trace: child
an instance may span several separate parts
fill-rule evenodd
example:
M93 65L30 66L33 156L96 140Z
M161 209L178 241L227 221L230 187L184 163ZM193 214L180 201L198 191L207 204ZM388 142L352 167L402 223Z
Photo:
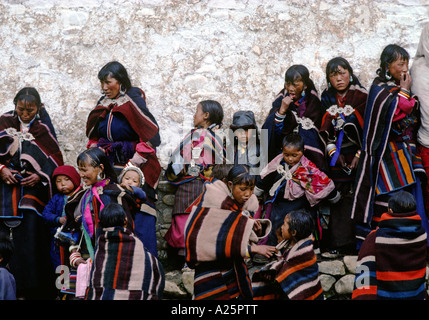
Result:
M263 125L262 129L267 129L268 135L268 162L272 160L282 152L282 141L285 136L293 132L298 132L304 139L306 148L305 152L305 156L323 171L325 167L324 149L318 133L323 115L323 111L320 100L313 82L310 77L309 69L302 65L293 65L285 72L285 84L273 103L268 116Z
M356 269L356 274L352 299L357 300L422 300L426 299L425 283L427 248L427 235L419 215L416 211L417 207L415 198L410 192L400 191L388 198L388 212L382 215L377 229L368 234L361 246L358 257Z
M266 154L260 150L260 142L257 127L253 111L237 111L233 116L233 121L230 127L232 136L229 140L233 142L228 145L227 151L228 149L227 155L232 155L233 157L228 156L228 160L232 163L237 164L245 164L254 169L265 167L266 164L262 157ZM257 172L253 172L253 174L258 174L260 170Z
M270 258L276 251L274 246L257 245L260 238L265 236L270 230L271 226L270 222L266 220L256 220L252 218L252 213L258 209L258 201L253 192L255 177L249 174L249 168L245 165L236 165L229 171L226 184L220 180L215 180L205 183L205 190L200 200L193 208L185 228L186 262L191 268L195 268L194 283L194 300L204 300L252 299L252 291L248 271L243 259L253 254L260 254Z
M135 233L137 236L143 243L150 253L158 258L156 232L156 210L146 210L151 205L146 202L148 192L150 194L153 189L151 188L147 188L143 173L139 167L129 164L127 164L118 177L119 184L126 189L133 195L137 202L139 209L135 214L134 222L135 226Z
M43 211L42 216L46 224L51 227L51 235L53 236L51 242L51 258L54 270L55 271L58 266L64 264L61 258L64 254L62 245L60 246L61 241L55 235L62 234L56 232L66 223L66 217L64 209L68 199L80 186L80 176L74 167L67 165L56 167L52 175L52 181L54 181L57 191L45 207ZM66 235L63 232L62 235Z
M323 291L319 277L319 273L317 261L313 248L313 239L314 221L309 212L303 209L288 212L285 217L284 222L281 228L281 242L276 246L279 251L276 260L271 262L258 271L253 274L252 281L252 285L254 293L254 300L282 299L299 300L323 300Z
M16 286L15 279L8 269L8 264L12 256L14 251L14 247L12 242L10 238L4 233L0 233L0 300L16 300Z
M173 153L171 157L165 173L166 179L172 184L177 186L177 190L175 194L175 201L172 213L173 217L171 226L165 236L166 241L171 248L178 253L179 258L184 257L184 227L189 215L186 210L202 192L204 182L210 180L211 170L214 164L219 164L224 163L225 156L225 152L222 139L216 133L222 123L224 114L222 106L218 102L211 100L206 100L198 103L194 117L194 124L195 128L183 139L180 145Z
M255 188L255 193L258 197L265 192L272 198L268 201L272 203L271 216L272 230L268 238L268 244L273 245L277 245L277 234L286 214L290 211L305 208L309 210L316 222L317 217L316 206L320 201L326 198L334 202L338 200L338 194L335 188L333 181L304 156L304 140L299 134L293 133L284 137L283 144L283 153L274 158L262 171Z
M162 266L157 259L146 250L143 244L131 231L126 228L127 224L127 216L122 206L116 203L110 203L101 210L100 215L100 227L102 230L97 242L97 247L89 282L86 298L88 300L161 300L165 282L164 272Z

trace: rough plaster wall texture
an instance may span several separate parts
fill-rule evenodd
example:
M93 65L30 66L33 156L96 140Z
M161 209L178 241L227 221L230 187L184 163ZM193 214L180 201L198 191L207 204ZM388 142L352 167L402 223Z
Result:
M146 91L148 106L158 121L163 142L157 152L164 167L167 163L169 155L177 146L185 131L191 129L193 113L199 100L216 99L223 105L225 113L224 127L228 127L235 111L242 109L254 110L259 126L263 123L274 97L283 86L284 73L291 64L303 64L308 66L319 93L326 87L324 69L329 59L339 55L348 59L363 84L368 87L373 79L383 47L392 42L405 47L413 58L417 47L422 26L429 18L429 0L423 0L319 0L204 0L170 0L109 0L0 0L0 78L2 83L0 93L0 113L11 110L13 97L20 88L28 85L37 87L52 119L67 163L74 165L76 157L86 146L85 127L86 117L100 96L100 87L96 74L104 64L112 60L119 60L128 70L133 84Z

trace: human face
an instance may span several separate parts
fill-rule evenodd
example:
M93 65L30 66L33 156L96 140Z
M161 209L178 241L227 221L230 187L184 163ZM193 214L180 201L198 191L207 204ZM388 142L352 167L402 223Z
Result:
M408 72L408 62L410 61L400 58L393 62L388 65L387 69L391 75L392 77L396 82L400 82L401 78L405 74Z
M348 70L340 66L338 66L336 71L331 72L329 75L329 79L332 86L335 90L341 93L342 92L346 91L349 86L350 82L350 74Z
M207 112L203 112L203 110L201 104L198 104L197 107L196 111L194 115L194 125L195 127L199 127L208 128L210 124L209 123L207 119L209 118L209 113Z
M139 174L136 171L130 170L126 172L122 178L121 184L122 183L123 183L129 186L139 187L140 183L140 178Z
M85 162L81 163L78 164L78 168L79 174L83 182L86 186L90 186L93 185L98 182L98 175L102 173L103 171L103 166L101 163L100 166L95 167L93 166L89 163L89 159Z
M290 230L289 223L289 215L286 215L284 219L284 222L282 226L281 227L281 233L283 240L292 240L294 237L296 233L295 231L291 232Z
M305 90L305 86L304 83L301 78L297 78L299 79L296 79L292 82L287 82L285 83L285 87L290 97L295 101L299 100L302 96L302 92Z
M246 129L248 130L242 129L241 128L236 130L235 129L234 133L240 143L245 144L247 144L249 138L251 134L251 130L253 129Z
M120 92L121 84L114 78L110 76L112 75L108 75L104 81L100 81L102 91L103 91L108 98L112 99L118 96L119 92Z
M298 163L301 159L303 155L303 152L297 148L293 146L285 146L282 151L285 162L290 166L288 167L292 167Z
M28 102L21 100L17 102L16 109L17 114L23 123L29 123L33 120L36 115L38 110L37 105L33 102Z
M233 185L231 181L229 181L228 184L232 194L232 196L236 201L238 203L241 205L245 203L252 195L254 190L254 185L249 185L242 183Z
M73 183L68 176L64 175L59 175L55 177L55 183L58 191L63 194L68 196L68 195L72 194L75 188Z

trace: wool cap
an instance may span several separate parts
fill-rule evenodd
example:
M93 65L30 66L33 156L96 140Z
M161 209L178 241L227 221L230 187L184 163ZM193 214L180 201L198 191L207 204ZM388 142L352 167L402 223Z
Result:
M120 174L118 178L119 183L123 182L122 181L122 179L126 172L131 171L129 170L137 172L139 176L139 187L142 187L145 181L144 175L142 171L138 167L133 165L132 165L129 161Z
M234 113L232 123L230 127L232 129L244 128L242 129L256 128L256 123L254 115L255 114L251 111L245 111L241 110Z
M54 180L56 176L60 175L64 175L68 177L72 182L75 188L75 189L79 187L81 183L81 178L79 174L76 169L72 166L68 165L64 165L57 167L54 171L52 176L52 180Z

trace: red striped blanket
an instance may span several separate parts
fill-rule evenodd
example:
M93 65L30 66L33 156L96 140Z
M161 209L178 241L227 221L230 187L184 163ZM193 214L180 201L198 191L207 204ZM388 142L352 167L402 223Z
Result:
M86 297L87 300L161 300L165 281L163 268L157 259L145 249L142 242L130 232L126 229L119 227L105 228L98 239L89 285Z
M359 300L401 299L419 300L425 298L426 249L427 234L422 226L420 216L415 212L399 214L383 214L379 223L378 228L370 233L363 243L359 253L356 270L356 275L352 299Z
M269 220L261 220L266 227L264 233L261 237L257 237L253 230L254 220L246 210L255 211L259 208L256 196L252 196L243 207L238 206L236 202L229 196L226 184L218 179L214 181L205 183L205 191L193 208L185 227L185 237L186 259L189 266L195 268L194 287L194 300L209 299L231 299L239 296L243 298L252 298L252 293L250 279L243 258L248 256L250 243L256 243L270 232L271 226Z
M282 257L268 264L261 269L253 274L252 281L252 286L254 294L254 300L263 300L280 299L284 298L292 300L324 300L323 291L319 277L319 273L316 256L313 249L313 235L301 240L289 249L284 252Z

